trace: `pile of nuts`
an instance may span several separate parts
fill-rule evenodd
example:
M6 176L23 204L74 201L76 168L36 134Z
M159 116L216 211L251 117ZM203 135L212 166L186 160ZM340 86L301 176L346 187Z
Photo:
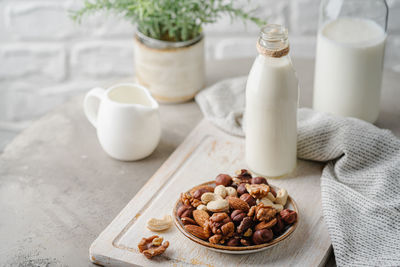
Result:
M213 244L222 244L228 246L246 246L257 245L267 243L279 236L291 225L297 221L297 212L284 208L287 202L288 194L284 188L279 189L277 193L270 185L264 177L253 177L247 170L243 169L236 172L236 178L226 174L220 174L215 178L216 187L206 185L193 188L189 193L182 193L180 198L182 205L177 209L177 214L185 228L187 232L201 239L206 240Z

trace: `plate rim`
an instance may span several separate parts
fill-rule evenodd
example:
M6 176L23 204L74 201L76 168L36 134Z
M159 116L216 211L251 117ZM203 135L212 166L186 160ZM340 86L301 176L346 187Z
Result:
M288 201L293 205L293 210L297 212L297 219L295 223L289 227L285 233L278 237L274 239L270 242L262 244L249 246L230 246L215 244L209 242L201 239L187 232L177 215L177 210L180 203L183 204L179 197L175 204L173 211L173 216L175 225L181 233L192 241L207 248L211 248L220 252L253 252L260 251L268 247L272 247L276 245L291 236L296 229L300 219L299 212L297 204L292 197L288 194ZM190 192L192 189L197 187L214 185L216 181L212 180L195 186L188 190L186 193ZM273 187L274 189L279 187L268 185Z

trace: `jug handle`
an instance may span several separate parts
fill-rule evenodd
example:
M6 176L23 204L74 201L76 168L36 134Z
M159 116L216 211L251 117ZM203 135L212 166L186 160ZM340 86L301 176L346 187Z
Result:
M99 105L104 95L105 91L105 89L101 88L92 88L86 95L84 99L84 112L87 118L92 125L96 128L97 128L97 114Z

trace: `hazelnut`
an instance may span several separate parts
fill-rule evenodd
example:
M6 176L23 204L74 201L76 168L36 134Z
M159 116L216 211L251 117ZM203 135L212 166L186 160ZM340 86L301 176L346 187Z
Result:
M230 238L226 244L228 246L239 246L240 244L240 238L236 237L232 237L231 240Z
M297 219L297 214L296 212L289 209L285 209L280 212L280 217L281 215L282 221L286 224L293 224Z
M247 184L244 183L242 183L238 185L237 190L238 195L241 195L247 193L247 190L245 185Z
M216 177L215 181L217 186L220 185L222 185L226 187L231 185L232 183L232 177L226 174L220 174Z
M192 217L192 213L194 209L192 206L186 205L182 205L182 206L178 208L177 213L178 217L182 218L183 217L187 217L191 218Z
M263 177L255 177L251 179L251 184L264 184L268 185L267 180Z
M252 176L247 170L243 169L236 172L237 176L237 180L238 178L241 182L242 183L249 183L251 182Z
M285 227L284 222L283 222L281 217L279 213L276 218L277 222L272 228L271 228L274 234L276 235L280 235L284 229Z
M253 226L253 221L251 217L247 217L243 218L243 219L240 224L237 228L237 232L240 233L244 233L245 231Z
M256 199L249 194L247 193L245 193L241 195L240 198L241 199L248 203L248 204L250 207L256 205Z
M243 218L247 216L245 212L241 210L234 210L231 214L231 218L234 223L239 224L243 219Z
M249 170L243 169L239 170L234 173L236 174L238 178L252 178L252 175L247 171Z
M195 199L199 199L200 200L202 195L207 192L211 192L209 188L203 187L204 188L200 188L196 190L193 194L193 196Z
M272 240L273 236L273 232L269 229L260 229L262 230L258 230L253 233L252 240L255 244L261 244L266 243Z

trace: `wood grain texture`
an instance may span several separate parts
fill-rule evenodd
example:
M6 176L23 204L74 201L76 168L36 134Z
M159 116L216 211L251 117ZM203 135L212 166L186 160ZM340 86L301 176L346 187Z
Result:
M286 188L298 204L301 218L297 229L291 238L272 248L263 252L245 255L229 255L208 250L192 242L186 238L174 227L160 234L170 242L170 246L164 254L151 260L146 259L137 249L137 245L142 237L154 234L145 227L147 220L153 217L159 218L171 213L180 192L186 191L195 185L211 180L219 173L228 173L233 174L235 170L246 167L244 160L244 139L229 135L217 129L208 122L203 120L192 132L121 212L99 236L90 247L90 260L97 264L115 266L135 265L144 266L185 266L189 265L204 266L252 266L256 265L269 266L318 266L323 265L331 249L331 242L322 216L320 186L320 177L323 165L317 163L298 160L296 171L284 179L270 180L273 185Z

